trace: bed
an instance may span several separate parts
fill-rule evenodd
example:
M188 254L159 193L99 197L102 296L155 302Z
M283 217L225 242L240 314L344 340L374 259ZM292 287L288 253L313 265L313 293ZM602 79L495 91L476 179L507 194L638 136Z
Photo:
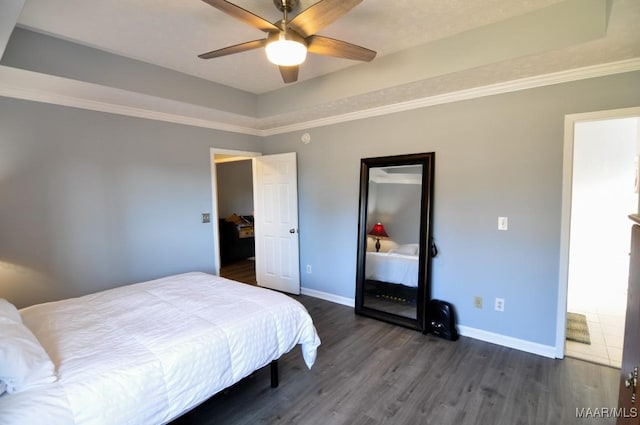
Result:
M33 306L20 310L18 318L5 303L4 316L0 309L0 356L4 356L5 365L0 364L0 377L9 392L0 396L0 423L4 425L40 423L55 424L159 424L169 422L212 396L279 358L299 344L307 367L312 368L320 341L305 307L292 298L277 292L202 273L189 273L108 290L76 298ZM23 338L14 345L22 345L19 359L8 340L16 334ZM16 363L9 368L8 361Z

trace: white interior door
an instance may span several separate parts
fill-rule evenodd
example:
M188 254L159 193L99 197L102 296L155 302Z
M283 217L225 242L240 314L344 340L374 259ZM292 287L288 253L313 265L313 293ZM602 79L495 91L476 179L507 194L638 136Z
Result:
M254 228L256 259L256 277L258 285L276 290L294 294L300 294L297 181L296 153L291 153L263 156L253 159L254 198Z

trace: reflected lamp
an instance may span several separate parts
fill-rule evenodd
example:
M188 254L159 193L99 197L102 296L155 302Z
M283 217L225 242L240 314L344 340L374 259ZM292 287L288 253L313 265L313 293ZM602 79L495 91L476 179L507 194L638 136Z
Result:
M368 234L370 236L372 236L376 238L376 245L375 243L376 252L379 252L380 248L380 238L383 237L389 237L383 225L379 222L372 227L372 228Z

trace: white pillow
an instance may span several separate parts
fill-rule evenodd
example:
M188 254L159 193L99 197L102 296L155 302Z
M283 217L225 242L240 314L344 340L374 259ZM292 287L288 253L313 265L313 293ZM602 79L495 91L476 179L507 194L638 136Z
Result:
M22 319L19 312L15 306L5 299L0 298L0 322L13 322L22 323Z
M393 253L404 255L418 255L419 245L420 244L405 244L403 245L399 245L388 252Z
M7 393L14 393L57 381L55 366L45 350L34 335L23 323L7 319L12 313L6 314L7 310L12 311L2 303L3 312L0 316L0 390L4 387Z

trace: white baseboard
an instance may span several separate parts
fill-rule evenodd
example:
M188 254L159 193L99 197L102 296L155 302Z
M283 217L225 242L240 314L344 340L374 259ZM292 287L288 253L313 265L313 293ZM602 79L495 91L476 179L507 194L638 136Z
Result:
M301 294L306 295L343 305L351 307L355 307L355 299L339 296L332 294L308 288L301 287Z
M460 335L499 345L550 358L556 358L556 350L555 346L545 345L507 336L470 327L458 325L458 328Z
M553 346L545 345L486 331L479 329L461 325L458 325L459 334L463 336L530 353L550 358L556 358L556 348ZM301 287L301 294L351 307L355 307L355 299L340 296L308 288Z

